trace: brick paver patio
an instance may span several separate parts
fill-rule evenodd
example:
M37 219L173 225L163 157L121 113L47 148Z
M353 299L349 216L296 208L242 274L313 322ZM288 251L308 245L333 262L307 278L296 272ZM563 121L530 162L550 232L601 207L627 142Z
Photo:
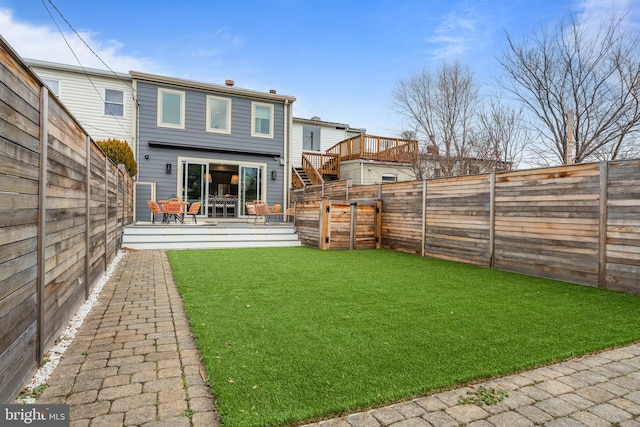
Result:
M204 381L204 370L164 251L129 251L121 261L61 362L48 381L49 386L36 403L66 403L70 405L71 426L218 426L214 399ZM307 425L307 427L399 427L456 426L483 427L544 425L549 427L572 426L601 426L640 427L640 343L474 385L506 390L510 396L492 406L460 405L457 400L473 388L464 387L388 406Z

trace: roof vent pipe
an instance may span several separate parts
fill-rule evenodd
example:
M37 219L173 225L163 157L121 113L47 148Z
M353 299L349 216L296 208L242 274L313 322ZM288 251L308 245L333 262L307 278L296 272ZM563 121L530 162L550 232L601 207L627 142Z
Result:
M275 94L277 93L275 89L270 89L269 92L271 94Z
M226 80L225 81L226 86L233 87L235 83L234 80L228 80L230 79Z

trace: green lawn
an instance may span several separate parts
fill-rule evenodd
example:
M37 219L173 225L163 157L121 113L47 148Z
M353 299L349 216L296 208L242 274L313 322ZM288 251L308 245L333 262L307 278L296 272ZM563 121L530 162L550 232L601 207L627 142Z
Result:
M302 247L294 248L173 251L168 253L172 269L210 378L211 387L218 400L220 418L226 426L272 426L343 413L425 394L429 391L521 370L593 351L640 340L640 295L620 293L383 250L329 251Z

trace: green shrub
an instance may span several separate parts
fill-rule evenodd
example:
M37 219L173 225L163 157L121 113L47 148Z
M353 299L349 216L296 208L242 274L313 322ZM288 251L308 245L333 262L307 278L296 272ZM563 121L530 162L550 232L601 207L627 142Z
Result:
M115 164L124 164L131 177L136 176L137 170L137 165L131 148L127 142L121 140L108 138L110 139L98 141L96 143Z

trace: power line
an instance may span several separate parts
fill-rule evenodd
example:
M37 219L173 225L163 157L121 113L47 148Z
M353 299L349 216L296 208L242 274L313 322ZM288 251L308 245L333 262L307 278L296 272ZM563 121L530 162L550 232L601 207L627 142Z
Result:
M58 24L56 19L47 6L44 0L41 0L42 4L54 23L61 35L65 43L76 60L85 76L91 84L99 98L104 104L106 101L103 97L101 92L97 87L90 75L73 49L64 33ZM132 98L135 104L136 101L133 95L133 88L130 82L117 74L91 47L81 36L64 16L58 8L53 4L52 0L48 0L48 1L58 14L73 32L103 65L119 80L124 81L127 86L131 89ZM113 117L118 125L129 137L132 141L133 137L130 129L126 129L122 122L117 116L113 116Z

